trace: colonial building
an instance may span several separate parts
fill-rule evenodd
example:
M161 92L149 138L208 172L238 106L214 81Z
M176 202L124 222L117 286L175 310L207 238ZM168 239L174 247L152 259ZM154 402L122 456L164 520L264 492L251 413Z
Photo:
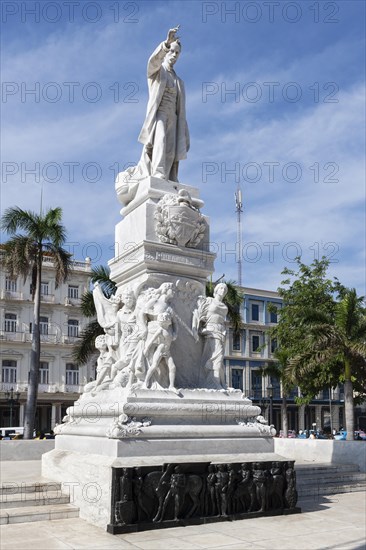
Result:
M73 347L87 321L82 315L80 308L80 300L83 293L90 287L91 261L74 261L70 277L65 284L55 287L55 271L51 257L44 256L42 270L40 332L41 330L41 358L38 403L36 418L36 430L48 431L60 422L66 410L78 397L84 385L94 374L94 367L90 365L79 366L74 363L72 356ZM30 363L33 310L30 279L19 278L15 281L10 279L2 267L0 275L0 347L1 364L0 395L0 426L23 426Z
M256 404L260 405L266 416L275 426L278 431L281 427L281 411L282 391L281 382L272 376L262 376L261 369L266 364L274 361L273 353L277 345L276 341L270 339L268 331L277 323L277 316L268 305L273 304L280 310L282 304L281 299L276 292L243 287L239 290L245 295L241 310L244 326L238 334L229 329L226 344L226 356L225 360L226 378L232 387L240 389ZM294 388L288 398L288 428L294 430L319 428L330 428L338 430L343 424L344 398L342 387L335 390L325 389L307 406L298 406L295 402L295 397L300 395L298 388Z

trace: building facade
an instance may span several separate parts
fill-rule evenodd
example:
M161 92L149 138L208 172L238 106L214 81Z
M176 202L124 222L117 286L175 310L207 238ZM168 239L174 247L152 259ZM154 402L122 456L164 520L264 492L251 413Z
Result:
M229 385L242 390L246 396L253 400L254 404L260 405L265 416L279 431L282 425L281 416L282 388L279 380L271 376L263 376L261 370L265 365L274 361L274 352L277 345L276 341L270 339L269 329L277 324L277 315L271 311L270 303L280 310L282 304L281 299L276 292L243 287L239 289L245 295L241 308L241 314L243 322L243 328L236 334L229 327L226 342L225 373ZM338 386L335 390L329 388L320 393L309 405L300 406L296 404L295 397L300 396L299 389L295 387L287 399L288 428L297 431L307 429L333 429L338 430L343 425L344 399L342 388Z
M89 258L84 261L74 261L69 279L57 288L55 286L55 271L51 257L44 256L42 270L40 331L41 335L41 357L38 402L36 417L36 430L47 432L54 428L55 424L61 422L66 410L78 397L83 387L95 375L93 364L80 366L75 364L72 357L73 347L88 320L83 317L80 308L81 296L90 286L91 264ZM17 280L11 280L1 268L0 279L0 351L1 363L0 396L0 426L23 426L30 363L33 314L33 305L30 279L23 280L20 276Z

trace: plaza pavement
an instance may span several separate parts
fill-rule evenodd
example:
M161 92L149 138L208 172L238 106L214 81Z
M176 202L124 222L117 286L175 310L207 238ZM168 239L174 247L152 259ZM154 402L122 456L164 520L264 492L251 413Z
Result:
M27 550L82 549L88 550L137 549L167 550L174 549L239 549L302 550L323 549L366 550L366 494L362 492L353 492L302 500L298 504L302 509L302 513L293 515L247 519L233 522L225 522L148 531L121 535L111 535L79 518L6 525L0 527L0 550ZM19 469L20 463L0 463L2 481L18 480L20 471L24 481L30 480L40 473L40 461L27 461L27 468Z

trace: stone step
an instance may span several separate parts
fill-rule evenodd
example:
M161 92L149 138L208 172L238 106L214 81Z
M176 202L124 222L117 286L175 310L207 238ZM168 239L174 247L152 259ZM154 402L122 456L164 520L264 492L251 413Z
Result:
M366 490L366 483L345 484L341 485L336 483L330 484L322 485L318 486L298 487L298 497L302 499L307 498L312 498L321 496L325 495L329 495L343 493L356 492L360 491L365 492Z
M27 493L41 492L46 493L49 491L61 491L61 483L57 482L28 482L24 483L10 482L2 482L0 485L0 495L8 495L12 494L12 495L20 493L22 494Z
M45 491L29 492L21 492L13 494L7 493L0 495L0 509L20 507L41 506L48 505L65 504L70 502L70 498L69 495L62 494L61 491L57 491L43 490Z
M313 475L305 476L297 474L297 484L306 484L312 482L320 483L324 482L333 481L345 482L350 481L366 481L366 473L356 472L340 473L336 474L327 472L320 475Z
M25 523L39 521L45 521L59 519L65 519L79 517L79 508L71 504L60 504L56 505L33 506L25 507L4 509L0 511L0 525L19 523Z
M349 464L300 464L295 466L297 479L297 489L299 498L317 498L321 496L335 494L366 490L366 473L360 473L357 465Z
M352 464L339 464L317 463L295 463L295 468L296 472L306 473L319 472L325 471L330 472L330 471L337 472L342 471L340 472L353 471L359 471L358 465Z

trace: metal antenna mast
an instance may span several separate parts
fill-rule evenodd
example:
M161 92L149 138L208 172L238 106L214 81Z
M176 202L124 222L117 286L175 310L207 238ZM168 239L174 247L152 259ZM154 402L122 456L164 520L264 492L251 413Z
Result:
M243 211L242 197L242 193L239 185L235 194L235 201L237 217L237 245L239 249L237 257L238 269L238 285L242 287L242 238L241 219L241 215Z

